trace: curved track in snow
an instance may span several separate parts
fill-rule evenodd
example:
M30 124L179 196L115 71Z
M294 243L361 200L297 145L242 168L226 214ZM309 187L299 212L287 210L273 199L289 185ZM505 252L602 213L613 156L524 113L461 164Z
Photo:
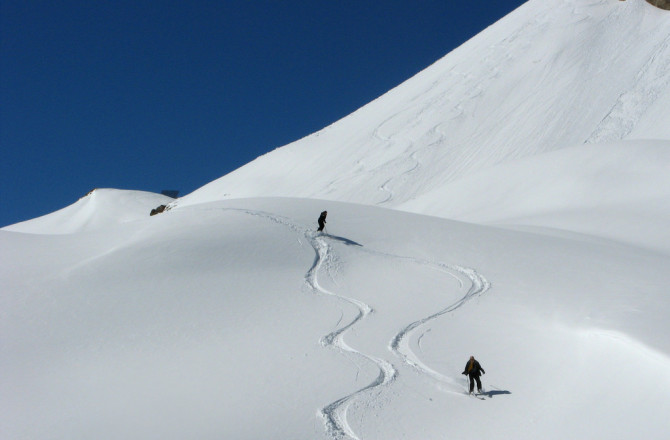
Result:
M382 163L370 170L379 173L381 169L390 176L378 187L379 191L386 193L386 197L382 200L375 203L377 205L384 205L394 200L395 194L390 185L396 181L405 179L409 175L416 171L422 166L416 155L416 149L413 141L409 139L396 139L396 136L389 136L382 134L383 127L391 122L395 119L403 116L408 111L404 110L389 117L373 130L372 136L383 145L387 148L399 148L400 145L404 145L403 152L393 159ZM410 164L406 164L409 160Z
M375 379L366 386L327 405L319 410L319 416L323 419L327 433L332 439L349 439L360 440L348 424L347 417L347 410L353 399L379 387L386 386L393 382L397 376L397 371L392 364L382 359L365 354L349 346L344 340L344 333L374 311L370 306L361 301L331 292L320 285L318 281L318 273L325 265L330 269L336 269L331 248L323 237L306 227L298 224L290 219L267 212L244 209L231 209L252 216L261 217L273 222L280 224L305 237L315 251L315 260L305 275L305 284L315 293L335 297L344 302L352 305L359 311L353 319L332 332L322 337L320 341L322 345L339 351L350 356L355 356L373 364L378 368L379 373Z
M373 312L370 306L358 300L333 293L322 287L318 281L318 272L325 265L332 264L332 256L331 249L325 239L311 232L304 233L317 254L314 263L305 276L306 283L316 293L333 296L356 307L358 311L357 315L351 321L325 336L321 340L322 345L333 348L341 352L362 358L375 364L379 369L379 374L371 383L364 387L327 405L319 412L326 426L327 432L332 438L350 438L358 440L358 438L349 425L346 418L347 409L353 399L372 389L388 385L394 381L397 376L397 372L393 365L385 360L362 353L348 345L343 338L344 333L361 320Z
M390 342L389 347L396 355L400 357L408 364L426 374L441 382L457 386L457 390L461 387L454 378L444 375L431 368L421 361L420 357L411 350L410 342L412 334L417 331L424 325L433 320L441 316L456 310L472 299L479 296L490 289L490 284L483 276L472 269L441 263L424 262L423 264L428 264L439 270L446 271L453 271L464 276L470 281L471 285L463 297L441 310L433 314L411 323L399 332ZM416 340L418 344L423 334Z
M366 359L378 365L380 371L379 376L367 386L324 407L320 413L325 422L328 434L333 438L346 438L359 439L346 421L346 415L350 402L367 391L391 384L398 376L397 369L390 363L382 359L363 354L347 345L343 338L343 334L361 320L374 311L370 306L360 301L330 292L318 284L318 272L324 265L330 269L332 257L331 247L322 236L305 233L317 255L313 265L306 274L306 283L316 292L334 296L357 307L359 312L352 321L322 338L322 344ZM440 382L452 385L452 392L460 395L462 387L454 378L442 374L427 366L411 348L410 343L413 334L429 322L458 309L468 302L489 290L491 285L487 279L473 269L441 262L391 254L363 248L361 251L372 255L403 260L430 267L458 279L462 288L465 284L464 279L470 283L470 287L461 298L432 314L409 324L393 337L389 344L388 349L410 366Z
M465 284L464 280L470 283L470 287L461 298L432 314L409 324L391 339L388 349L409 365L440 382L455 386L453 392L460 393L462 386L453 378L440 373L426 365L416 353L411 350L410 342L413 334L419 331L426 324L446 314L454 311L462 307L471 300L483 294L491 288L490 282L483 276L473 269L446 263L386 253L363 248L362 252L384 257L409 261L418 265L427 266L459 279L462 288ZM424 336L422 335L417 338L417 343Z
M347 439L360 440L347 421L347 411L353 400L393 383L397 378L399 373L392 363L380 358L363 353L348 345L344 339L345 333L373 312L372 307L362 301L329 291L320 284L318 275L321 270L336 271L337 266L332 249L326 239L329 235L320 235L304 225L300 225L288 218L266 212L243 209L228 208L228 210L241 212L248 215L260 217L287 227L307 240L315 252L315 259L305 275L304 280L309 289L317 294L331 296L357 308L356 316L347 323L338 323L338 328L320 339L322 346L334 349L348 356L356 357L372 364L379 370L377 377L367 385L321 408L318 413L323 420L327 435L334 439ZM403 260L419 265L427 266L458 279L462 288L468 280L470 285L463 297L432 314L407 325L390 340L388 349L410 366L440 382L452 385L454 393L460 394L461 385L453 378L442 374L427 366L411 348L410 344L413 334L431 321L458 309L472 299L478 297L490 288L490 283L481 275L472 269L430 260L391 254L360 247L360 252L380 257ZM418 343L423 334L416 339Z

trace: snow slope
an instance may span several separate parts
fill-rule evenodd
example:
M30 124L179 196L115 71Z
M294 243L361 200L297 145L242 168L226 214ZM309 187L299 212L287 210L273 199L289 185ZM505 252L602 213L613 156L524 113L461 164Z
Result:
M34 235L0 230L1 296L0 416L3 438L133 439L388 438L494 438L498 439L565 438L662 438L667 432L670 355L667 290L669 257L637 248L581 236L557 237L481 226L361 205L283 198L236 200L189 206L134 222L66 235ZM470 353L476 355L485 369L486 401L464 396L465 382L460 373ZM315 214L329 208L329 236L314 235Z
M532 0L391 92L320 132L271 153L171 204L171 211L149 218L149 210L168 201L162 196L131 191L98 190L58 212L0 230L0 438L17 439L417 439L469 438L514 439L666 439L670 386L669 298L670 268L670 122L669 15L641 0ZM484 401L466 396L463 366L474 354L486 369ZM315 235L315 219L328 209L328 235Z
M185 197L180 203L185 204L239 197L268 196L309 197L395 207L426 193L450 192L453 183L474 173L522 158L586 143L597 143L631 139L670 139L670 23L668 13L641 0L531 0L409 80L349 116L319 132L267 154ZM452 215L450 210L437 215Z
M422 195L399 207L410 211L447 217L470 222L504 225L522 225L565 230L612 239L664 252L670 255L670 211L667 206L670 201L670 141L637 141L604 142L599 144L580 145L530 157L486 169L463 178L446 187Z

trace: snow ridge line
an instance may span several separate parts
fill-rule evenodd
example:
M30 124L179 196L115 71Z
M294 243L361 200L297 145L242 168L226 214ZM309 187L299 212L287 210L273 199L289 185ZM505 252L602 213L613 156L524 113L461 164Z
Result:
M358 300L333 293L322 287L318 281L318 273L322 266L332 264L332 257L331 248L325 240L312 233L306 232L305 235L313 247L316 253L315 262L305 276L306 283L313 291L320 294L334 296L345 302L354 305L358 310L358 314L352 321L323 337L320 342L325 347L331 347L341 352L361 357L375 364L379 369L379 375L368 385L356 391L333 402L321 409L320 415L324 421L328 435L334 439L350 438L356 440L360 440L349 425L346 419L347 410L352 400L356 397L372 389L388 385L396 379L397 372L393 365L382 359L364 354L349 346L343 339L343 334L361 320L374 311L370 306Z

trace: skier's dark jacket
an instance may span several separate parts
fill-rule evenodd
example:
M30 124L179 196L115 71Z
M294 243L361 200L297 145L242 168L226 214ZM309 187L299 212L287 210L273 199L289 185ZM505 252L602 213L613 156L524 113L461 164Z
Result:
M478 376L476 377L481 376L482 373L485 373L484 369L481 366L477 360L468 360L468 361L462 374L466 374L473 377Z

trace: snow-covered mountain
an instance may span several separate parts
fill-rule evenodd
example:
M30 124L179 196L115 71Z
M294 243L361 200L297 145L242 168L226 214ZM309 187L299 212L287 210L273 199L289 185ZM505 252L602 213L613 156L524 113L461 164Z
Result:
M432 66L360 110L316 134L276 150L177 201L165 213L149 218L149 211L170 199L144 192L98 189L63 210L0 230L0 435L9 439L441 439L445 438L536 439L662 439L667 436L670 386L670 270L670 114L670 14L641 0L532 0ZM463 367L472 354L485 368L483 397L468 397ZM316 217L328 209L327 234L315 233Z
M181 204L226 198L264 196L302 196L396 207L430 192L448 191L453 182L496 165L584 143L638 139L670 139L670 21L666 12L640 0L540 0L530 1L414 77L353 114L319 132L263 156L186 197ZM451 216L455 213L447 210L430 213Z

